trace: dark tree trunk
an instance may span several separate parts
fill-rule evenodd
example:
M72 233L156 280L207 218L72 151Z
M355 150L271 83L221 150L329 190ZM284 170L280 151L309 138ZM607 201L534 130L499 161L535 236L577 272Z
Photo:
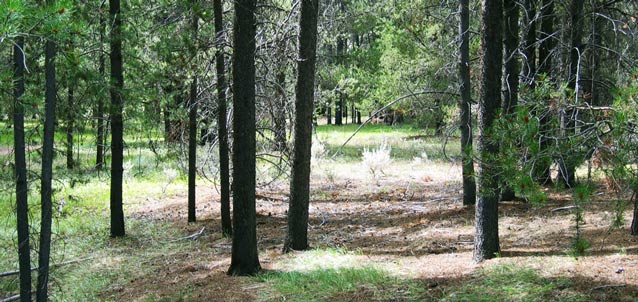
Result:
M342 109L343 105L344 95L343 93L337 93L339 94L337 102L335 104L335 125L339 126L343 125L343 123L342 116L343 118Z
M582 27L583 1L579 0L572 0L570 6L570 23L571 27L570 34L570 63L567 88L574 93L573 97L578 99L579 81L579 76L578 71L580 60L580 55L582 51L582 38L583 32ZM578 159L570 154L563 154L562 158L558 161L559 171L557 180L559 184L570 188L576 186L575 171ZM561 136L566 137L576 132L575 126L575 111L571 109L561 111Z
M255 16L256 0L236 0L235 4L233 69L233 84L234 88L233 101L234 105L233 118L234 139L232 156L233 166L233 232L231 265L228 271L228 275L252 275L258 272L261 268L258 257L256 230L256 209L255 205L256 167L255 87L255 46L256 23Z
M460 41L460 50L459 77L461 82L460 89L461 99L459 103L461 127L461 139L462 159L463 163L462 167L463 181L463 205L474 205L476 202L476 185L474 177L474 162L472 157L473 139L471 115L471 93L470 70L469 43L469 0L460 0L460 25L459 29Z
M343 124L343 109L345 98L345 92L341 91L337 91L338 97L335 103L335 125L340 126ZM337 63L341 65L343 64L345 60L344 56L345 50L345 41L342 37L338 37L337 40L336 52L337 54ZM341 9L344 9L343 3L341 3Z
M490 134L500 105L501 95L502 61L502 41L503 11L502 0L483 0L481 48L483 54L482 85L480 100L479 137L478 196L476 207L476 231L473 261L480 262L495 257L500 250L498 231L498 208L499 190L498 171L493 155L498 153L498 144Z
M16 186L16 207L18 242L19 267L20 275L20 300L23 302L31 302L31 273L30 254L29 231L28 198L27 166L26 161L24 121L24 108L21 99L25 91L25 82L24 77L25 63L23 50L24 48L24 37L17 37L15 43L13 51L14 71L14 106L13 110L14 136L15 172Z
M280 69L277 74L277 88L276 86L277 93L276 100L277 102L272 110L272 116L274 124L274 150L279 151L284 151L287 149L286 132L286 109L285 111L287 100L286 101L285 83L286 75L284 66L280 66ZM282 61L285 60L285 56L281 55L280 57ZM279 46L281 50L284 46L283 43ZM285 63L281 62L282 65Z
M104 115L104 101L101 94L97 96L97 109L96 113L97 125L96 152L96 170L102 170L104 163L105 130L104 123L105 118ZM100 9L100 36L99 73L102 80L105 75L105 52L102 46L104 42L104 37L106 29L106 21L104 17L103 6Z
M327 112L327 125L332 125L332 107L330 103L329 103L326 110Z
M71 80L67 82L69 83L68 92L68 99L66 117L67 121L66 122L66 165L67 169L74 169L75 165L74 157L73 153L74 143L75 114L74 94L74 90L72 86L75 81Z
M535 85L536 67L536 22L537 24L536 15L536 6L537 0L524 0L523 24L526 24L522 48L523 62L522 75L524 82L528 85L530 89L533 89Z
M197 141L197 117L198 111L197 88L198 77L195 74L190 87L189 114L189 130L188 153L188 222L196 222L196 177ZM197 54L198 25L197 6L197 0L191 0L192 26L193 42L195 45L192 55L193 60Z
M296 111L295 122L293 158L290 188L290 198L288 216L288 232L284 246L284 252L291 250L304 250L308 248L308 215L309 207L311 148L312 138L312 119L313 111L317 34L318 10L319 4L318 0L301 0L301 8L299 42L299 57L298 61L295 107Z
M229 158L229 147L227 125L227 106L225 64L223 46L224 33L223 22L223 8L221 0L214 0L213 4L217 51L215 55L217 80L216 87L217 91L218 119L219 154L220 166L220 193L221 213L222 231L225 236L232 236L232 226L230 210L230 181Z
M505 85L503 88L503 98L501 106L501 110L502 114L509 115L515 114L516 108L518 104L518 98L519 76L520 70L518 57L519 37L519 10L518 5L515 0L504 0L504 53L504 77L503 81ZM501 200L513 200L515 197L515 193L512 187L506 186L501 189Z
M111 106L111 115L110 113L112 135L111 144L111 151L112 155L111 166L111 180L110 199L111 221L111 237L121 237L125 235L125 226L123 210L122 190L123 172L123 120L122 116L123 106L123 75L121 17L120 8L120 0L109 0L111 23L112 24L110 41L111 55L110 53L111 76L110 86Z
M361 117L361 113L358 109L356 112L357 124L361 125L362 123Z
M38 279L36 291L36 299L40 302L46 302L48 295L49 267L51 239L52 213L52 188L54 139L56 115L56 93L57 95L55 68L56 46L53 37L49 37L45 43L45 119L42 152L41 191L41 226L39 248L38 275Z
M636 192L635 190L632 196L634 198L632 199L633 203L633 216L631 225L630 230L631 235L636 236L638 236L638 197Z
M539 34L540 45L538 55L538 69L539 73L545 75L547 80L551 80L552 64L552 53L554 42L554 38L550 36L554 33L554 0L543 0L541 12L541 31ZM535 168L533 174L537 182L543 185L552 185L552 180L550 171L551 159L541 159L535 164ZM549 113L543 113L540 119L540 130L541 134L540 143L540 152L542 153L549 147L551 142L548 137L551 130L549 125L551 117Z

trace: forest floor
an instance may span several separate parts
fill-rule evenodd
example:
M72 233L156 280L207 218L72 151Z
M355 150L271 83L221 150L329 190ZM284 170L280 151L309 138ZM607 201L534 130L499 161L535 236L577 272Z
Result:
M613 212L610 199L605 191L594 192L595 198L585 206L585 223L582 227L582 235L591 245L586 256L572 257L569 252L575 234L572 211L551 211L571 204L570 195L550 191L550 199L544 206L534 207L522 202L507 202L500 205L500 235L502 252L497 258L478 265L472 263L474 208L461 206L460 169L458 165L428 162L405 162L392 164L381 178L373 179L361 164L332 162L317 167L313 176L309 237L314 251L282 255L281 250L285 234L287 202L285 184L276 184L258 191L257 214L259 251L262 268L269 272L309 272L313 270L372 267L401 280L408 280L424 291L402 295L401 286L358 286L334 293L316 293L315 301L467 301L454 295L466 284L480 278L492 268L521 270L530 269L543 280L564 280L557 285L550 282L549 290L539 294L503 295L501 301L634 301L638 295L638 238L630 236L626 227L621 229L610 228ZM100 294L103 300L118 301L303 301L308 298L289 296L273 289L273 284L258 278L228 277L225 273L230 263L231 241L220 236L218 197L214 189L199 187L198 223L186 224L186 195L178 194L166 200L146 200L137 204L129 219L164 221L184 235L175 239L193 241L192 248L158 255L146 263L145 274L137 275L126 283L112 285ZM625 225L629 224L631 216L628 210L625 214ZM193 233L196 240L184 238ZM472 294L481 301L480 292Z

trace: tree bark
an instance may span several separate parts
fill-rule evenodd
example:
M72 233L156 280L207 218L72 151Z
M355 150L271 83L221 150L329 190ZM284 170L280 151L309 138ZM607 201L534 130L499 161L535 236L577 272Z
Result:
M299 24L300 30L298 43L299 47L299 58L298 62L295 107L296 111L295 124L293 158L290 188L290 198L288 216L288 232L284 246L284 252L291 250L304 250L308 248L308 217L309 205L312 128L312 118L314 106L314 93L318 12L319 4L318 0L301 0L301 14Z
M56 111L56 102L57 94L55 69L56 45L53 37L49 37L45 43L45 119L42 152L41 191L41 225L39 247L38 274L38 279L36 293L36 300L40 302L46 302L48 295L49 267L51 239L52 213L52 189L54 138L55 131Z
M197 116L198 112L197 89L198 78L195 74L190 87L189 114L189 128L188 157L188 222L196 222L196 173L197 143ZM191 0L192 20L192 33L195 46L192 54L193 60L197 54L198 25L197 6L197 0Z
M502 59L502 42L503 11L502 0L483 0L482 17L481 49L483 54L482 85L480 100L479 136L478 195L476 207L476 230L473 260L479 262L495 257L500 250L498 231L498 205L499 193L498 169L493 155L498 153L498 144L491 135L492 129L500 103L501 97Z
M125 226L123 210L122 192L123 172L123 119L122 115L123 109L123 71L122 48L122 34L121 29L122 21L120 7L120 0L109 0L109 6L112 27L111 30L110 45L111 51L110 57L111 73L110 85L111 107L111 126L112 130L111 149L112 154L111 167L111 180L110 199L111 221L111 237L121 237L125 235Z
M217 80L216 86L217 92L218 118L218 136L220 167L220 192L221 214L222 231L225 236L232 236L232 226L230 210L230 181L229 158L229 149L227 125L227 101L226 90L227 86L226 81L224 53L223 48L224 33L223 22L223 8L221 0L214 0L213 4L215 29L216 33L216 44L217 50L215 56Z
M24 48L24 37L16 37L15 44L13 50L14 72L14 106L13 110L14 136L15 172L16 186L16 209L18 240L19 270L20 274L20 300L23 302L31 302L31 279L29 230L27 166L26 161L24 122L24 108L21 99L25 91L25 81L24 77L25 63L23 50Z
M234 105L233 116L234 139L232 156L233 166L233 231L231 265L228 271L228 275L252 275L258 272L261 268L258 257L256 230L256 210L255 205L256 163L255 90L255 46L256 23L255 16L256 0L235 0L233 71L233 84L234 88L233 101Z
M476 185L474 177L474 162L472 157L473 139L471 115L471 93L470 70L469 43L469 0L460 0L460 24L459 31L460 43L459 48L460 56L459 67L460 89L461 99L459 103L461 126L461 139L463 187L463 205L474 205L476 202Z

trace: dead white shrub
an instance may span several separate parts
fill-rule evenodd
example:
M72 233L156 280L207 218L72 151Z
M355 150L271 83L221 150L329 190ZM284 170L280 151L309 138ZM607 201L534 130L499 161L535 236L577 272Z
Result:
M373 178L378 179L381 175L379 174L385 174L384 169L390 166L391 161L391 148L384 139L381 144L378 148L369 150L370 149L364 148L362 155L362 161L365 167L367 167L371 174L372 174Z

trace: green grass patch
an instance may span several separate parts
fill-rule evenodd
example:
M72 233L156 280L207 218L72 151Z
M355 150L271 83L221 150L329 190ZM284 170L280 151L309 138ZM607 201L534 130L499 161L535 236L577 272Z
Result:
M255 277L257 281L267 283L272 290L261 298L266 301L312 301L316 302L327 301L396 301L422 301L425 297L426 292L418 281L402 279L391 275L385 270L360 262L365 256L341 249L318 249L291 255L288 259L282 260L284 270L278 271L267 271Z
M496 301L521 302L536 302L549 301L568 302L589 301L589 298L571 288L572 285L570 280L565 278L547 278L540 276L534 269L522 268L512 265L499 265L491 268L479 270L476 277L469 280L459 287L452 287L447 289L438 301L455 302L492 302Z
M269 283L276 292L264 298L268 301L294 301L303 302L338 301L422 301L424 292L417 282L405 280L390 276L384 271L368 267L356 268L320 269L308 272L292 272L272 271L261 274L256 277L259 281Z

